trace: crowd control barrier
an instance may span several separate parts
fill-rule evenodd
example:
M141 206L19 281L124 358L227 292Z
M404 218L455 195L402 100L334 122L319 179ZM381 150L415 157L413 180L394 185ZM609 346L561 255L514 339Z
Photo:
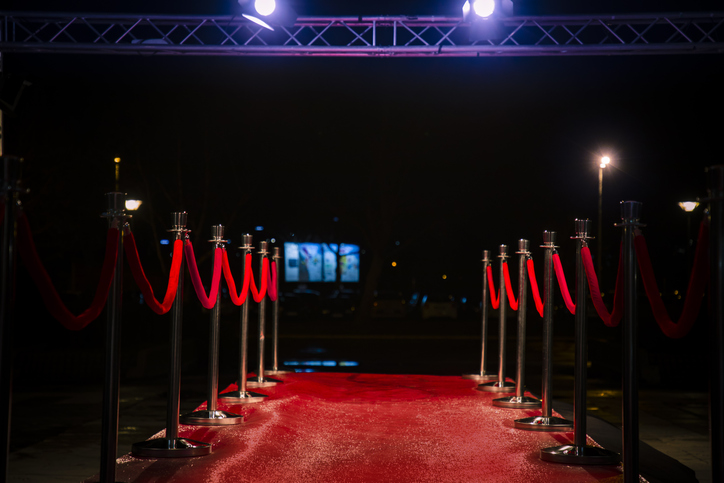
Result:
M543 290L541 298L527 239L518 241L518 299L510 282L506 244L499 247L499 288L496 292L488 251L483 252L482 356L480 373L465 376L480 382L492 376L485 372L488 294L492 308L500 310L498 380L477 386L480 391L511 392L515 385L515 396L497 399L497 405L522 401L524 384L527 284L528 280L537 312L543 319L543 378L540 416L515 420L516 429L555 431L573 429L574 440L569 444L540 451L542 459L567 464L615 464L619 458L615 453L586 445L586 303L589 293L596 312L606 326L619 327L623 334L623 408L622 455L625 483L638 481L638 395L636 286L638 273L658 327L671 339L688 335L698 317L708 286L710 313L711 366L710 417L713 480L724 478L724 312L721 295L724 290L724 239L721 232L724 215L724 165L709 168L709 209L699 228L697 245L682 314L674 322L661 300L640 219L641 202L622 201L622 238L612 311L604 303L588 245L590 220L576 220L576 296L571 297L556 245L556 232L543 232L545 260ZM173 212L173 257L165 294L160 302L146 278L124 206L124 193L107 193L108 211L102 215L108 219L103 265L91 307L75 316L65 306L42 263L34 243L28 219L19 207L21 159L3 156L3 186L0 215L3 230L0 275L2 308L0 312L0 382L3 441L0 477L7 476L8 439L10 434L12 318L16 253L40 290L40 295L50 314L69 330L81 330L106 311L107 319L101 455L101 482L114 482L118 432L122 276L125 254L134 279L151 311L160 315L171 313L169 380L166 433L162 437L132 445L135 456L166 457L202 456L213 451L209 443L179 438L179 413L184 257L200 304L211 311L208 400L205 416L196 420L195 424L236 424L244 418L217 410L219 323L219 288L222 274L230 290L232 302L240 308L241 327L238 390L218 396L239 402L261 402L265 395L249 392L247 386L263 386L282 382L265 376L278 373L277 341L278 325L278 247L273 250L271 269L267 241L259 242L259 289L253 273L251 235L242 236L243 278L239 295L228 260L222 225L213 226L214 262L208 295L203 286L188 233L186 212ZM551 400L554 276L557 280L566 307L575 317L576 342L574 422L552 416ZM505 378L505 317L508 306L518 313L518 344L516 385ZM259 365L256 379L247 380L248 294L259 307ZM264 369L266 298L273 302L274 366L270 372Z

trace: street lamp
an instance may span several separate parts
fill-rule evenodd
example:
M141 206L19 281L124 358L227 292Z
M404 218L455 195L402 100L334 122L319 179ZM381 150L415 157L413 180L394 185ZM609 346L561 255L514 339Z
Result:
M597 237L598 235L597 252L597 268L599 280L599 286L602 269L602 202L603 180L603 170L607 167L611 160L609 156L604 156L600 159L599 170L599 187L598 194L599 192L598 205L598 230Z
M691 213L699 206L699 202L695 201L684 201L678 203L679 207L686 213L687 223L687 242L686 251L688 252L690 248L693 243L691 236Z

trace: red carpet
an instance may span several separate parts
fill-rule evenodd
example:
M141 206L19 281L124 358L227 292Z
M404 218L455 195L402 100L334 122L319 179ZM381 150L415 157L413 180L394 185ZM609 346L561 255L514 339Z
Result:
M512 420L541 412L492 407L491 401L501 395L476 391L476 382L457 377L323 373L283 375L285 383L258 391L271 395L266 402L248 405L223 405L218 408L247 416L244 424L227 427L180 426L180 436L213 444L213 453L196 458L142 459L126 455L118 460L117 480L131 482L220 482L292 482L296 483L369 482L497 482L563 482L621 481L621 467L589 466L568 466L544 462L539 459L539 449L571 442L573 433L551 433L516 430Z

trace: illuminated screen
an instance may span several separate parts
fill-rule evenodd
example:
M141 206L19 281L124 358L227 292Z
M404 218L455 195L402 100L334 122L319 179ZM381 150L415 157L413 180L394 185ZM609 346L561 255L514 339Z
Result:
M359 282L360 247L352 244L332 244L302 243L284 242L285 266L284 281L289 282L335 282L338 258L340 269L340 282Z

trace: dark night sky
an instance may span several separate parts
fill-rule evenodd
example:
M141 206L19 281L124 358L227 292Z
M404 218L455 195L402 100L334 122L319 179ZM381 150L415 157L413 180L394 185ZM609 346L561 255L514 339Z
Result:
M191 226L206 240L210 223L227 223L232 239L262 223L270 236L330 239L333 235L369 246L366 238L377 225L364 217L367 209L380 218L389 211L395 224L389 242L403 241L389 256L405 260L420 281L444 269L465 281L479 278L479 251L528 237L537 248L543 229L558 230L562 249L572 252L573 218L597 218L597 157L611 152L614 166L604 180L604 248L609 257L616 258L620 199L644 201L643 222L663 257L683 244L686 221L675 202L706 194L705 167L720 163L722 60L721 55L552 58L426 59L159 58L155 57L41 55L6 55L4 69L14 83L25 77L33 83L21 101L17 116L7 120L7 149L26 158L25 182L34 191L25 202L37 223L40 240L56 233L98 235L98 215L104 208L103 193L112 188L114 155L123 157L122 189L142 198L151 190L157 221L139 212L134 231L154 222L163 231L169 210L189 210ZM363 9L351 2L313 2L305 14L456 14L426 2L365 3ZM223 2L205 2L203 12L190 2L176 2L173 10L131 2L104 4L118 12L225 13ZM529 3L527 9L544 13L576 13L573 2ZM641 10L676 11L676 2L637 3ZM43 2L11 2L8 10L44 9ZM632 11L632 6L618 2L593 11ZM99 11L92 2L74 2L71 11ZM687 10L710 8L711 2L687 3ZM396 193L392 202L383 193Z

